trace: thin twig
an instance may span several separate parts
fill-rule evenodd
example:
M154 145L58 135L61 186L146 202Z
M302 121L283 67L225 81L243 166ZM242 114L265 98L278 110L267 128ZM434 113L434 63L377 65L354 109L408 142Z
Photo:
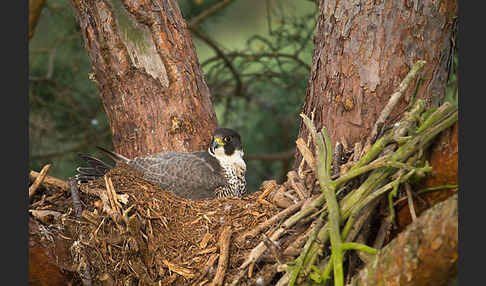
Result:
M67 182L57 178L46 175L44 178L42 183L44 184L58 187L65 191L69 190L69 186ZM41 174L41 173L34 171L30 171L30 176L33 178L38 178Z
M406 76L402 81L396 90L391 96L386 106L382 109L381 113L375 123L369 137L367 144L370 144L375 141L379 130L378 129L379 126L383 126L391 112L398 102L401 97L407 89L411 81L416 77L418 73L424 66L426 62L422 60L418 60Z
M223 285L226 270L228 263L229 253L230 239L232 234L232 230L230 226L226 226L223 230L220 235L219 244L220 253L218 261L217 271L211 285L214 286L219 286Z
M270 249L272 255L275 259L276 261L279 265L282 264L282 256L279 249L277 249L277 247L274 241L270 240L265 234L263 234L262 233L263 241L268 249Z
M245 239L254 237L267 228L277 222L296 212L296 211L300 209L304 202L305 201L301 201L289 207L278 213L271 218L261 223L256 227L249 231L239 236L235 241L239 244L243 243Z
M416 194L421 194L429 192L442 190L449 189L453 189L458 188L458 185L439 185L441 186L436 186L422 189L416 192Z
M209 270L214 264L216 260L219 256L220 255L216 253L211 255L206 264L199 277L194 281L193 285L197 285L206 275L209 271Z
M219 2L207 9L202 12L191 20L190 25L192 28L196 28L202 21L215 13L220 10L224 8L233 1L231 0L224 0L220 2Z
M239 97L243 97L243 84L240 75L236 69L233 64L228 58L225 53L221 50L216 42L212 39L202 34L198 29L190 27L192 34L200 39L204 42L210 47L214 50L218 57L220 57L228 68L233 76L234 80L236 81L236 85L235 89L234 94Z
M411 187L409 183L405 183L405 187L407 195L409 208L412 219L412 221L414 221L418 218L417 217L414 206L413 201Z
M29 188L29 198L30 198L34 195L38 188L42 183L51 165L50 164L46 164L41 170L40 175L36 178L34 182Z

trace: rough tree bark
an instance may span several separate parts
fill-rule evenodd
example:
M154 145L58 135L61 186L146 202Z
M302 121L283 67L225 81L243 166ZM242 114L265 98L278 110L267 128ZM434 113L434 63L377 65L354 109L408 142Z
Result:
M115 151L131 158L142 155L172 151L191 151L204 149L209 143L211 133L216 128L217 123L208 88L204 79L186 23L182 17L177 1L169 0L148 1L72 0L73 8L79 22L93 70L92 79L97 83L112 132L112 139Z
M421 75L423 79L418 90L418 97L426 99L428 106L437 106L445 96L445 84L451 59L452 35L456 21L458 0L426 1L403 1L399 0L381 1L371 1L360 0L352 1L336 0L334 1L321 1L319 11L310 79L302 112L314 120L317 128L326 127L333 145L338 141L350 147L359 142L364 143L380 113L391 95L417 60L425 60L427 63ZM410 86L389 117L399 119L414 92L417 79ZM301 122L299 136L306 140L308 132ZM302 156L297 152L294 167L299 166Z
M426 211L419 219L385 247L357 274L348 286L385 285L408 285L412 286L443 285L458 272L458 203L457 194L438 204Z

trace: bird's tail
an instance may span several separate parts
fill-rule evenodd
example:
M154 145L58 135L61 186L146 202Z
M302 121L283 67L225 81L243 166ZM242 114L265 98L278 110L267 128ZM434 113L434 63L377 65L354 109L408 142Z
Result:
M82 182L91 181L89 180L94 180L103 176L113 167L102 161L94 157L89 156L85 154L79 153L78 156L86 162L90 167L79 167L76 169L77 173L74 177L77 181Z
M127 163L131 160L121 155L114 152L108 150L100 146L97 146L95 147L103 152L116 162L120 162Z
M85 182L99 178L105 175L109 170L113 168L113 167L102 161L94 157L81 153L77 155L89 165L89 167L79 167L76 169L77 173L75 176L75 179L81 182ZM129 159L121 155L108 150L99 146L95 146L107 155L116 162L121 162L128 163Z

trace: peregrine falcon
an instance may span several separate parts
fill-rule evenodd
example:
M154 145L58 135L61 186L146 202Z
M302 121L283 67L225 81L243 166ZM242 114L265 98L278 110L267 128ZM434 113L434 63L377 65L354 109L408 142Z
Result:
M246 191L246 165L243 159L244 153L242 149L241 136L235 131L228 128L217 128L214 132L208 150L189 153L175 152L162 153L131 159L97 146L101 150L117 162L123 162L134 167L142 172L145 179L152 181L164 189L172 192L182 197L194 199L202 199L215 197L238 196L244 195ZM80 167L76 169L78 173L75 177L80 182L91 180L103 176L113 167L98 159L84 154L79 154L91 167Z

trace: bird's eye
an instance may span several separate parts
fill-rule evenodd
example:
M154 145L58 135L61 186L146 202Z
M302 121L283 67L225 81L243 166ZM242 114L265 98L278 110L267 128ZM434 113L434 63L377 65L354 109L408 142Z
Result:
M226 143L230 143L231 141L231 137L229 136L227 136L223 138L224 142Z

